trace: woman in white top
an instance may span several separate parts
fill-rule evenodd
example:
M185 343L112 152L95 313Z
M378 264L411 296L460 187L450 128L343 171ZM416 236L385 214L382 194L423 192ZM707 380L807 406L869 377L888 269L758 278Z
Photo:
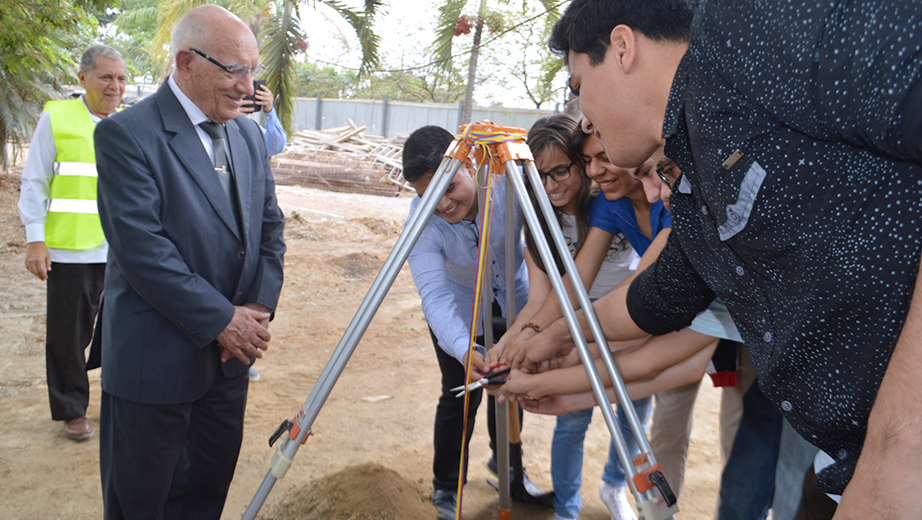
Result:
M577 121L564 114L539 119L528 132L528 142L547 193L572 256L582 247L589 231L589 208L597 192L582 166L582 146L574 146L574 137L581 132ZM555 520L577 519L582 504L580 494L582 474L583 442L592 414L591 407L558 417L552 444L551 472L555 493ZM622 233L614 236L589 290L590 299L598 298L631 276L641 259ZM526 230L526 261L530 283L527 303L501 342L509 341L523 329L532 325L532 319L548 298L555 298L543 263L538 256L531 230ZM603 482L600 495L616 519L634 517L625 497L625 474L613 446L610 446L609 458L602 476ZM618 405L619 422L631 450L637 452L636 443L622 410ZM633 403L645 425L651 410L650 398ZM625 182L637 182L625 171ZM562 271L562 264L558 259L556 267ZM554 244L545 230L549 243Z

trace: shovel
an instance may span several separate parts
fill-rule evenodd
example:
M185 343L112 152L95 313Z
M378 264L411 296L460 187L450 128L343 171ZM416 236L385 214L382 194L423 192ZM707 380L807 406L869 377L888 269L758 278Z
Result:
M510 407L509 416L509 451L511 476L510 489L510 494L513 501L520 503L534 505L542 507L553 507L554 491L543 493L532 483L526 480L522 460L522 451L518 410L518 404L514 407ZM491 486L498 490L498 484L488 480Z

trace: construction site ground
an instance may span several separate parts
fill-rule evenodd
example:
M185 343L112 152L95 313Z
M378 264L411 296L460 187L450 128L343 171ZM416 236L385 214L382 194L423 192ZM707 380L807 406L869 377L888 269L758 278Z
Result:
M432 425L439 389L439 371L410 271L405 265L314 424L313 434L299 452L287 476L276 484L260 514L264 519L435 518L428 496L431 487ZM285 284L271 332L273 336L267 356L256 364L262 379L250 384L243 446L223 517L239 519L268 470L271 452L266 440L281 422L298 412L400 233L410 201L409 196L389 197L328 192L303 187L279 186L279 202L288 219ZM25 234L16 209L21 166L0 174L0 269L4 273L0 299L0 480L2 517L9 519L102 519L97 436L80 443L64 437L60 423L51 421L48 405L44 358L45 286L24 268ZM720 466L717 429L719 392L705 381L698 400L685 486L680 503L682 520L704 520L712 517ZM469 481L463 492L464 518L472 520L497 518L497 493L486 483L489 452L483 406L471 445ZM610 437L598 412L586 436L582 520L604 520L609 516L597 493ZM555 418L526 414L523 433L524 459L532 480L544 489L550 489L549 450ZM90 371L91 395L88 418L95 427L99 421L100 373ZM515 506L512 518L551 519L552 511Z

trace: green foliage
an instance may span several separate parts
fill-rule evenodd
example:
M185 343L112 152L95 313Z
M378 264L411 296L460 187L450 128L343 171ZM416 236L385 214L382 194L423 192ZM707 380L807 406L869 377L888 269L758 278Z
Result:
M314 97L319 93L321 97L332 98L382 99L386 94L390 101L456 103L463 97L465 84L461 71L455 69L446 72L437 67L429 67L421 70L405 71L374 72L363 75L354 70L341 70L328 65L323 66L312 63L298 63L294 73L294 92L297 97Z
M511 8L512 3L508 0L493 0L497 7L488 7L487 0L481 0L471 6L477 9L472 21L474 28L472 42L468 43L465 36L469 31L460 30L463 21L466 29L471 16L461 14L468 5L467 0L444 0L440 7L435 38L433 42L434 58L445 69L453 67L453 54L460 54L462 49L469 45L469 54L464 55L468 66L468 75L461 120L469 121L474 89L483 79L478 71L478 58L490 66L491 74L502 74L506 77L523 74L526 88L530 88L529 98L539 107L551 98L554 90L551 86L556 73L551 71L557 65L543 58L539 61L547 61L547 65L537 64L541 69L538 84L529 83L527 78L534 77L534 65L509 68L508 63L519 65L519 61L532 60L522 48L521 60L509 60L510 55L516 55L506 33L512 28L518 31L520 22L530 25L524 21L538 11L529 6L532 2L521 0L521 9L517 11ZM551 26L559 17L558 6L559 0L539 0L538 10L547 14L542 14L536 22L546 28ZM487 32L482 32L485 25Z
M152 79L160 76L163 71L161 66L155 65L150 52L150 45L159 24L157 13L157 7L159 0L121 0L119 9L111 13L99 17L101 23L112 26L113 30L107 31L108 35L102 39L104 43L120 51L125 58L129 78L149 74Z
M314 97L319 93L322 97L333 98L351 97L358 75L356 71L346 71L342 72L331 66L322 66L312 63L300 63L295 67L293 84L295 96L300 97Z
M103 12L114 0L0 0L0 145L11 141L15 154L30 135L45 101L62 95L61 83L75 83L76 65L85 47L91 44L97 22L92 12ZM0 167L8 167L7 147L3 146L0 155Z
M504 15L515 27L505 37L503 41L508 51L512 52L520 58L501 67L504 79L500 80L501 84L512 86L513 84L524 87L527 97L536 108L553 108L544 106L557 98L563 101L566 94L565 80L560 74L563 69L563 62L561 58L551 53L546 43L550 35L553 25L560 17L556 9L543 16L538 16L546 8L534 8L524 4L520 9L513 11L505 11Z
M260 35L260 60L267 67L263 75L267 82L267 87L276 97L275 107L283 127L290 136L292 127L295 91L294 86L294 57L301 49L299 45L301 38L300 20L295 0L278 0L275 4L276 11L265 18Z

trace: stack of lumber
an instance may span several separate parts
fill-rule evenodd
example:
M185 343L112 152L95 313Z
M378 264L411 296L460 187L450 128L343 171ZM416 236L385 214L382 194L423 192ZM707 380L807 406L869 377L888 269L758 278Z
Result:
M284 152L272 157L273 170L277 184L299 185L350 193L362 193L395 196L410 187L402 177L402 144L406 137L402 135L392 140L365 134L366 126L356 126L350 119L347 126L320 131L310 130L300 130L295 132Z

